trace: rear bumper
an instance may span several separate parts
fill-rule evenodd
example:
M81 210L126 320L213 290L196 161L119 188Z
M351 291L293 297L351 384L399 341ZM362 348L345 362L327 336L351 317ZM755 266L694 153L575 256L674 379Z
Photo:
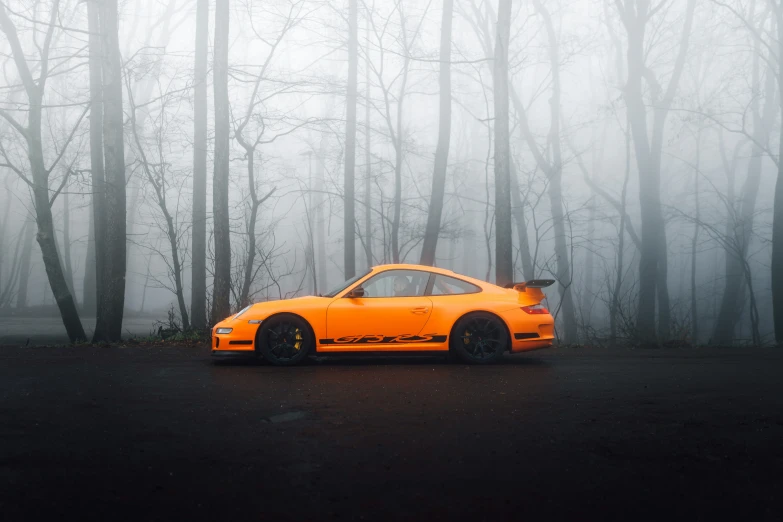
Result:
M511 353L517 353L552 347L553 343L553 339L532 339L518 340L514 339L511 348Z

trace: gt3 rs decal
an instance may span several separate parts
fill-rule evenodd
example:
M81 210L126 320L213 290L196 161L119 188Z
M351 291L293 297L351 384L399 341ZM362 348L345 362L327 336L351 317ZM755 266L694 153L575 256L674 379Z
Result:
M379 334L375 335L349 335L334 339L321 339L319 344L396 344L419 343L444 343L447 339L447 335L425 334L420 335L410 334L405 334L394 336L384 336Z

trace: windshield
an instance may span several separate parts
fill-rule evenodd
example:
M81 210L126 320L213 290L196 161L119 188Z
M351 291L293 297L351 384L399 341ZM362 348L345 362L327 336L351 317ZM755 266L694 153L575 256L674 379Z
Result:
M334 297L338 294L357 281L369 274L372 270L369 270L348 280L343 283L338 287L322 295L324 297Z

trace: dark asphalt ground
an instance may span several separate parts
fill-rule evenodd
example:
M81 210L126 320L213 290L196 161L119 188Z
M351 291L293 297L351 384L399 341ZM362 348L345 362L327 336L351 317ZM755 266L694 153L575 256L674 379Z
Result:
M320 359L301 367L279 368L253 363L213 364L203 348L0 348L0 519L7 521L38 520L573 520L783 520L783 354L776 350L603 351L556 349L509 357L499 366L471 367L438 359Z

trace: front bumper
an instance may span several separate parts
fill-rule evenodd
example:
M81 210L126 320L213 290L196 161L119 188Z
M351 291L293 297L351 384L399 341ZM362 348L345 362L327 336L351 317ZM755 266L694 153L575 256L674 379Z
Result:
M243 350L217 350L213 349L211 352L211 356L215 358L224 358L253 357L257 354L253 351Z
M218 352L225 352L229 353L236 352L245 354L254 352L255 348L255 337L260 324L252 324L245 321L228 320L215 325L212 331L211 345L213 356ZM218 328L231 328L230 333L221 334L217 334Z

